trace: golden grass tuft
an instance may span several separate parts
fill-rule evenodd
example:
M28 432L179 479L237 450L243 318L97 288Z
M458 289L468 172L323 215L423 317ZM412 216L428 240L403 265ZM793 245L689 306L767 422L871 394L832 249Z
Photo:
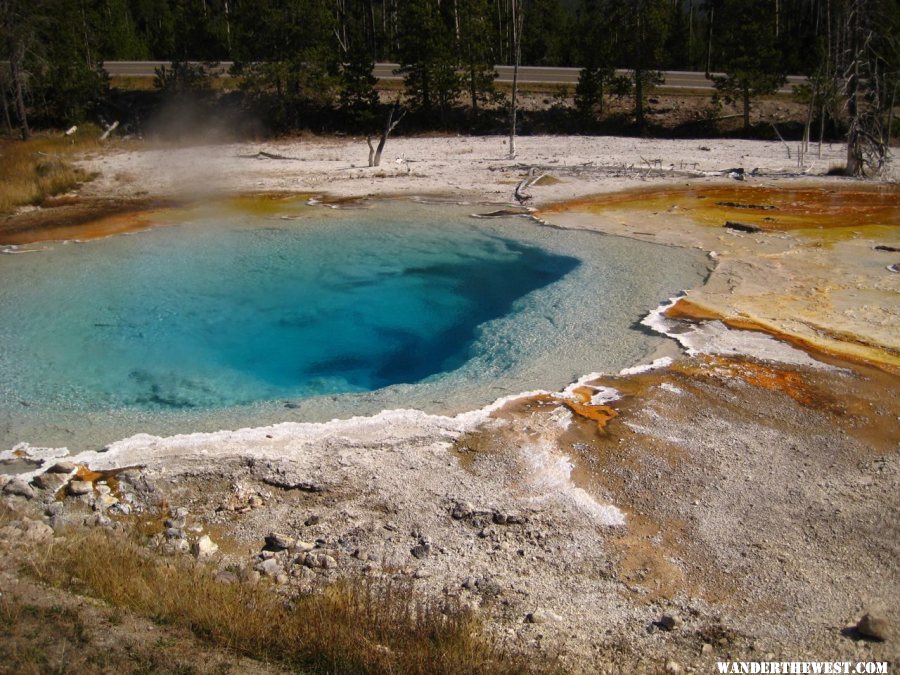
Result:
M132 611L161 623L187 629L208 644L251 658L315 672L365 673L510 673L531 671L485 636L476 615L451 601L430 601L414 594L408 581L341 581L319 592L287 602L266 583L223 582L214 578L211 568L186 560L156 556L130 539L100 531L69 534L34 561L32 571L42 582L99 598L116 607Z
M21 206L41 204L44 199L67 191L93 176L67 162L67 156L98 146L98 131L94 128L88 127L68 137L58 133L49 133L38 135L25 142L16 140L0 139L0 213L8 213Z

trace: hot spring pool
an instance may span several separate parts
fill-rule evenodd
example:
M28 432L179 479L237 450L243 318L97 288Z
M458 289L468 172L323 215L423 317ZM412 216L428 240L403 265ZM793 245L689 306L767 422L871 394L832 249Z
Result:
M189 222L86 243L52 243L41 253L0 256L0 444L7 449L19 441L87 450L136 432L167 433L231 428L289 420L321 421L405 406L445 414L476 408L505 395L538 388L557 389L590 371L616 371L648 354L658 342L635 323L675 291L698 284L708 271L704 254L579 231L554 230L523 219L475 220L467 215L476 209L389 201L372 209L329 210L286 201L264 216L211 208L191 213Z

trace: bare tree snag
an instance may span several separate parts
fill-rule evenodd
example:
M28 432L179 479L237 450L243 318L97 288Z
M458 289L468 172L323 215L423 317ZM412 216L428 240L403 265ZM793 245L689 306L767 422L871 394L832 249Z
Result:
M532 196L524 191L539 181L546 175L542 173L536 176L536 167L531 167L528 172L528 176L518 183L514 191L514 197L516 201L523 205L528 201L532 199Z
M511 101L510 124L509 153L509 158L514 159L516 155L515 143L516 133L516 120L518 69L521 58L521 50L520 39L523 26L522 21L522 8L519 0L512 0L511 8L512 8L511 24L512 30L513 62L513 75Z
M119 125L119 121L114 121L102 134L99 139L101 141L106 141L115 129L117 129Z
M8 98L6 81L4 77L0 75L0 105L1 103L4 111L4 118L7 131L11 136L13 132L13 127L9 109L10 105Z
M382 154L388 137L406 114L406 110L402 110L398 118L394 119L394 115L398 109L396 104L389 109L385 124L377 149L373 149L371 136L367 136L367 142L369 149L369 167L375 167L380 166Z
M16 45L10 60L10 69L14 93L16 113L19 120L21 131L22 140L29 140L31 133L27 118L27 109L25 103L24 96L23 75L21 71L21 66L25 56L25 46L24 41L20 40Z

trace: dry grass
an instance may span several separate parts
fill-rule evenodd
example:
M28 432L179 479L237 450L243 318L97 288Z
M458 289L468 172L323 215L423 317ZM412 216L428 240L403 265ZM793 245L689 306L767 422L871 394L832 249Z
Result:
M318 593L287 602L267 584L225 583L216 580L208 567L178 559L155 557L133 541L94 530L85 534L70 534L34 561L34 573L42 581L99 598L118 608L129 610L169 626L185 628L207 643L250 658L315 672L365 673L509 673L529 670L485 637L474 614L452 603L426 601L414 595L406 582L339 582Z
M27 142L0 138L0 213L7 213L22 205L38 205L46 198L62 193L91 178L89 174L71 165L67 160L68 155L97 146L99 134L95 128L87 127L68 137L58 133L37 135Z
M246 672L246 664L219 655L206 653L198 655L196 643L190 639L156 630L150 639L146 632L139 644L131 635L124 636L117 627L119 619L113 611L100 618L97 610L78 603L55 604L51 602L32 602L14 593L4 592L0 598L0 673L31 675L78 673L86 675L97 673L133 673L188 674Z

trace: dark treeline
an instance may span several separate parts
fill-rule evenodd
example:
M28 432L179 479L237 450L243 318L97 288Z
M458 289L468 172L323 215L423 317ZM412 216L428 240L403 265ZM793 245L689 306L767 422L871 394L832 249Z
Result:
M856 107L889 107L898 76L896 38L900 24L900 2L889 0L0 0L0 47L5 61L0 81L5 124L27 134L28 118L45 125L65 125L96 114L109 88L100 66L104 60L163 60L175 63L158 78L157 86L167 93L207 87L204 70L182 62L234 60L244 102L263 112L271 130L307 127L325 111L341 114L338 123L349 130L377 125L381 116L371 71L375 61L400 62L405 84L403 106L433 127L458 125L463 118L471 128L487 111L502 109L505 97L494 89L493 65L513 62L513 9L522 17L521 64L583 67L575 98L579 116L586 123L603 115L604 100L613 95L631 97L636 127L644 126L644 100L664 69L726 73L716 83L721 99L742 103L747 127L752 99L777 90L788 73L810 75L815 86L805 94L810 103L810 126L849 124L848 98L856 100ZM616 77L615 68L629 69L629 77Z

